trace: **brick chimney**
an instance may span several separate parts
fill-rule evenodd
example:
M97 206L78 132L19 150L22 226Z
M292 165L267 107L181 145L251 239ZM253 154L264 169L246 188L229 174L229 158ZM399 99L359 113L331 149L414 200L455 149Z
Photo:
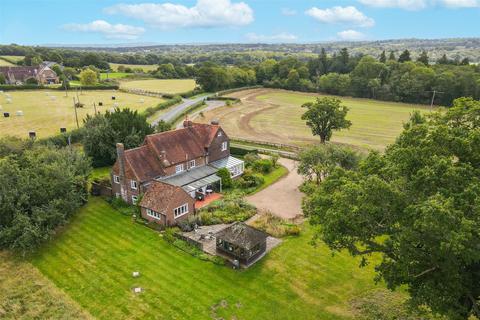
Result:
M126 162L125 157L125 153L124 144L122 143L117 143L116 145L117 155L117 159L119 167L119 174L121 193L123 200L128 201L127 197L127 193L125 173L126 172L125 165Z
M183 123L183 127L186 128L192 127L193 126L193 122L191 120L185 119Z

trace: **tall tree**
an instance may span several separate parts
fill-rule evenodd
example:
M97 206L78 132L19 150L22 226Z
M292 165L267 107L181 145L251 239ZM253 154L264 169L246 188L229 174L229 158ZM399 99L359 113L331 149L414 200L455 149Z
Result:
M471 314L480 317L480 227L480 151L478 147L480 102L469 98L455 100L453 107L446 112L434 114L430 119L425 119L419 112L415 112L394 144L388 147L384 154L373 152L361 163L357 171L348 171L337 168L315 189L304 200L303 210L313 224L321 224L317 234L331 249L338 251L346 249L353 255L363 257L361 267L367 264L372 253L378 253L382 260L375 266L379 279L383 279L389 288L406 287L415 306L428 306L435 312L442 313L450 319L467 319Z
M379 58L379 62L384 63L386 63L387 59L385 50L383 50Z
M411 61L411 58L410 53L408 49L407 49L403 51L399 57L398 62L402 63L403 62Z
M396 59L394 51L390 51L389 58L388 60L392 61L396 61Z
M417 61L422 63L427 66L429 65L429 58L427 52L424 50L423 50L417 60Z
M351 121L347 120L346 116L348 112L348 108L342 104L341 100L336 98L325 97L323 98L317 98L315 102L309 102L301 106L308 109L302 116L302 120L306 120L306 124L311 128L313 135L319 135L322 144L330 140L331 137L334 130L348 129L351 125Z

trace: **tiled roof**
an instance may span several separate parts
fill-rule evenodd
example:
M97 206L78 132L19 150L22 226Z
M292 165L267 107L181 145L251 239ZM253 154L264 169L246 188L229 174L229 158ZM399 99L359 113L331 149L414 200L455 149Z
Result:
M130 176L129 171L141 182L149 181L158 176L164 174L163 169L159 161L156 157L151 151L147 145L145 145L134 149L130 149L125 151L126 164L126 174ZM113 167L114 172L118 172L118 160Z
M249 226L242 222L236 222L230 226L220 231L215 235L217 239L221 239L235 245L248 250L253 248L256 245L266 240L269 235L262 231Z
M186 192L179 187L171 185L161 182L157 181L153 181L149 186L140 203L140 206L146 208L150 209L156 212L161 213L166 210L169 206L171 201L173 201L175 196L177 192Z

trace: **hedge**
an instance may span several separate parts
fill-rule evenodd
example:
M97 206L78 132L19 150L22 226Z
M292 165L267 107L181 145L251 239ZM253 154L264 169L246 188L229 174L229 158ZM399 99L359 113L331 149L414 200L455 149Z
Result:
M42 89L55 90L59 90L63 91L64 89L65 88L60 85L60 83L58 87L52 87L40 85L30 84L27 84L23 85L0 85L0 90L6 91L21 90L37 90ZM119 89L119 85L96 85L94 86L78 86L72 87L68 90L82 89L83 90L117 90Z
M230 150L231 154L237 155L239 156L243 156L249 153L257 153L259 152L255 149L249 149L243 148L239 146L230 146Z
M44 138L37 140L38 143L45 144L50 144L54 145L58 147L64 147L68 145L68 140L70 136L70 143L73 144L82 142L83 139L86 132L85 128L81 128L72 130L69 132L57 134L57 135L46 138Z
M145 110L143 113L146 117L149 117L153 115L157 112L161 110L163 110L173 105L180 103L182 100L183 99L179 96L175 96L169 100L166 101L158 104L158 105L154 107L150 107L146 109Z

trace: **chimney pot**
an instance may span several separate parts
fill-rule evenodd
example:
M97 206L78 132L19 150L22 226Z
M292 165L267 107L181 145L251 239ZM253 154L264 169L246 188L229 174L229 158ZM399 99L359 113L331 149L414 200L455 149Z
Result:
M218 119L215 119L211 120L211 125L219 125L219 120Z

